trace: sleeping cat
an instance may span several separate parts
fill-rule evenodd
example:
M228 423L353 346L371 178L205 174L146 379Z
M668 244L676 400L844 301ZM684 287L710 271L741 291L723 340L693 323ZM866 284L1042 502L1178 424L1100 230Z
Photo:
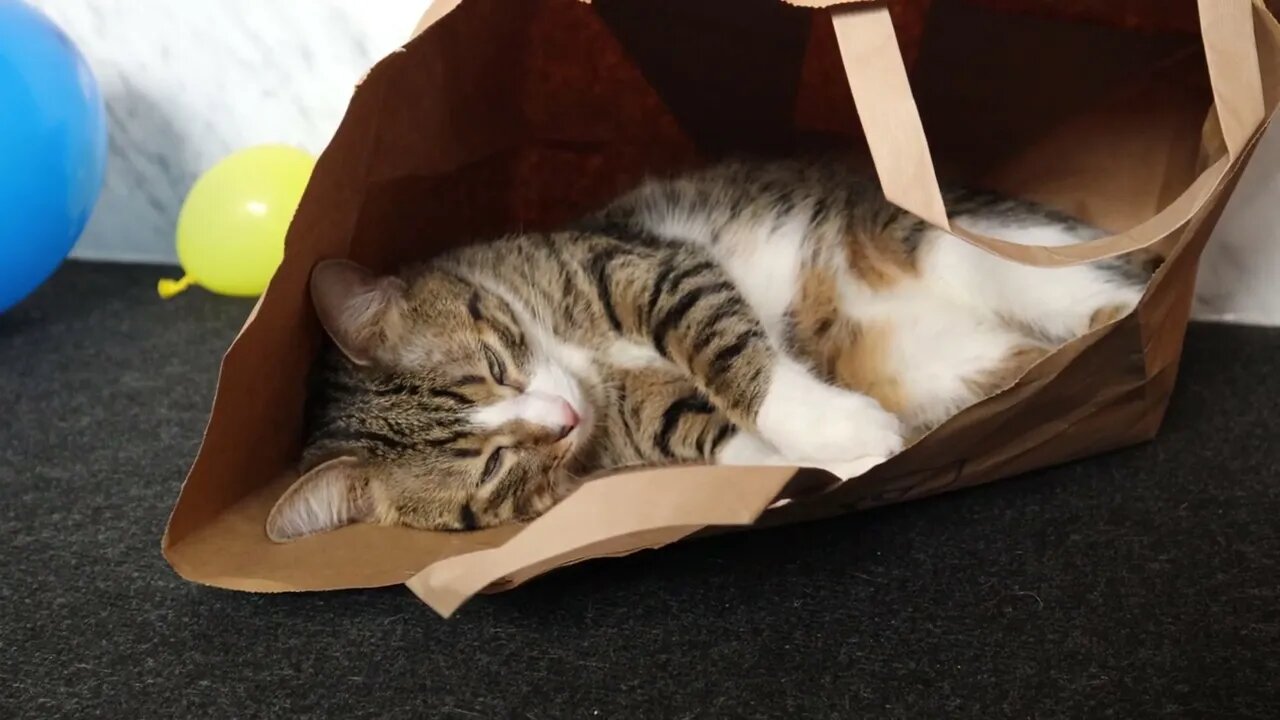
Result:
M1024 267L990 255L931 227L886 201L875 183L834 162L787 161L763 164L730 161L683 177L646 183L568 231L520 234L464 248L393 276L380 276L347 261L324 261L313 270L310 293L331 342L314 367L301 476L271 511L266 532L280 542L359 522L464 530L533 518L569 493L583 477L608 468L695 462L823 467L845 478L858 474L964 408L1008 386L1055 346L1130 313L1142 295L1148 274L1121 260L1057 269ZM966 191L950 191L946 200L955 219L975 231L1029 244L1062 245L1102 236L1101 231L1031 203Z

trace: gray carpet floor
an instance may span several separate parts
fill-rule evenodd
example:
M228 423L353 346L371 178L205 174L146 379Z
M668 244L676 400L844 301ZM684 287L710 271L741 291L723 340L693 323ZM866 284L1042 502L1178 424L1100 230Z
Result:
M1151 444L996 484L824 522L711 539L616 560L583 564L507 594L481 598L446 623L402 589L256 597L190 585L175 577L158 553L163 524L203 429L218 359L251 305L194 291L165 304L153 296L160 269L72 263L29 300L0 319L0 718L269 718L292 717L590 718L817 717L846 718L1280 718L1280 330L1193 326L1178 394L1161 437Z

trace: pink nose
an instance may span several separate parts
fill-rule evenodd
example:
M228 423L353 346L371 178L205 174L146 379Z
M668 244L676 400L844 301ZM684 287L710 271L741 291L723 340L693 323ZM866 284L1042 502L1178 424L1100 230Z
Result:
M562 400L559 407L558 430L557 441L565 438L577 427L580 422L580 418L578 414L568 402Z
M566 401L562 401L561 406L561 414L560 423L564 429L565 435L580 423L580 417L573 407Z

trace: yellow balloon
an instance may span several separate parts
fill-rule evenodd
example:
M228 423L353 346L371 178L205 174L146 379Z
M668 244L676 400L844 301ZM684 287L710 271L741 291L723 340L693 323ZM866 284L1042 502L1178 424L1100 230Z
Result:
M194 284L223 295L250 297L261 295L283 257L285 235L313 169L316 160L305 151L286 145L261 145L241 150L226 157L200 177L190 191L180 211L176 232L177 255L186 276L180 280L160 280L157 290L162 297L171 297Z

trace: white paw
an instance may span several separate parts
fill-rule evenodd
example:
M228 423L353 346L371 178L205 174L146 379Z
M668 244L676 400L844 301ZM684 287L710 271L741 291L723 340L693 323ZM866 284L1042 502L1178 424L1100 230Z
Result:
M772 382L757 416L757 428L760 434L786 457L807 459L814 462L889 457L903 448L901 421L868 396L829 385L819 380L794 361L784 360L776 368Z
M1142 287L1129 285L1123 286L1110 285L1100 289L1082 288L1079 296L1057 311L1045 313L1043 317L1034 321L1038 325L1042 326L1047 335L1063 342L1085 334L1092 330L1132 314L1141 300L1144 292Z
M1115 293L1111 303L1100 304L1091 315L1091 319L1099 314L1109 314L1114 313L1116 319L1130 315L1135 311L1143 296L1144 292L1143 288L1131 287Z
M780 466L817 468L828 472L842 480L848 480L859 477L889 458L868 456L852 460L821 460L813 461L800 458L787 458L763 440L751 433L740 432L725 443L716 458L716 463L720 465L761 467Z
M749 466L787 466L820 468L842 479L851 479L862 475L889 458L885 457L867 456L851 460L812 460L784 456L770 445L752 433L740 432L724 444L716 458L716 463L722 465Z
M887 460L887 457L880 457L868 456L856 460L848 461L819 461L811 463L797 462L796 465L815 467L826 471L842 479L846 480L858 477Z

